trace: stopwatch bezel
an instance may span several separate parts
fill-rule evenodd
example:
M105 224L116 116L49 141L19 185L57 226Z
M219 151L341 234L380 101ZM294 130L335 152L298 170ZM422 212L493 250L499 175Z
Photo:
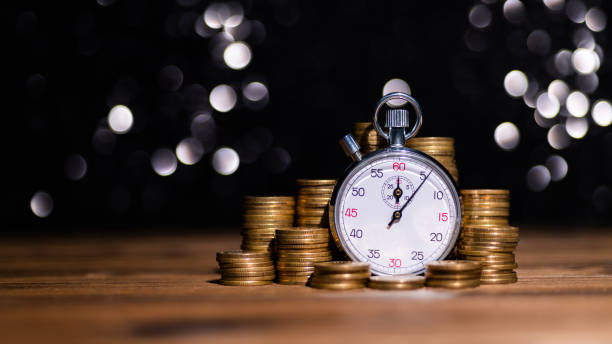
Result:
M454 248L460 233L462 213L458 186L446 168L432 157L420 151L406 147L389 147L384 149L378 150L365 155L360 161L356 161L349 165L342 176L335 185L329 204L328 214L330 226L330 232L338 250L348 258L354 261L359 261L350 250L345 249L342 236L338 234L338 229L336 225L336 216L342 216L341 212L336 215L336 203L341 190L345 189L345 184L360 166L364 166L375 160L383 159L388 157L401 156L408 154L419 156L438 169L442 178L444 178L448 185L453 187L453 195L456 205L457 214L453 233L448 245L437 260L443 260L451 253ZM425 270L425 266L421 270L413 272L412 274L422 274ZM372 271L373 274L380 275L390 275L388 274Z

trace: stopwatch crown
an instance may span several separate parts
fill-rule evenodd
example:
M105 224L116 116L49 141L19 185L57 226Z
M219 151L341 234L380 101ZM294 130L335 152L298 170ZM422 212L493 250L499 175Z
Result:
M385 124L385 128L407 128L409 125L409 120L408 111L405 109L389 109L386 111Z

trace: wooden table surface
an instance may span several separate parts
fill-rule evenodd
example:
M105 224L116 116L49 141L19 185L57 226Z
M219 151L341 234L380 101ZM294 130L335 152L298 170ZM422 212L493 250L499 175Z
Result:
M217 279L215 256L216 250L238 248L239 234L227 234L86 238L26 239L5 239L0 242L0 336L2 343L236 343L305 342L406 343L419 341L430 343L612 343L612 230L561 232L523 228L517 253L519 282L512 285L485 286L458 291L425 288L413 291L380 291L376 290L328 291L299 286L226 287L210 282Z

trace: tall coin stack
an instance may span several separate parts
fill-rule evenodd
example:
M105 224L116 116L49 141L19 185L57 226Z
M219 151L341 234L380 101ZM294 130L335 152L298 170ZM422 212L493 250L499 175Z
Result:
M461 234L458 244L458 251L466 260L477 261L482 264L482 271L481 284L498 284L513 283L517 281L517 276L514 270L517 266L514 253L519 240L519 228L508 225L508 218L510 209L509 190L483 189L481 190L461 190L463 210L463 217Z
M438 261L429 263L426 265L425 282L428 287L456 289L474 287L481 285L481 266L478 262L474 262L465 260L447 260L445 261Z
M254 196L246 196L244 199L244 207L242 236L243 238L241 248L246 251L265 251L272 252L274 249L273 244L273 240L275 236L275 230L279 228L292 227L294 222L295 202L294 197L282 196L264 196L260 197Z
M376 132L371 122L354 122L352 129L352 134L355 139L360 146L362 154L366 154L387 146L388 142Z
M305 285L308 281L311 275L315 270L315 263L332 261L332 254L329 247L330 241L329 228L299 227L297 228L277 229L276 234L277 256L276 268L277 272L277 282L281 284L298 284Z
M325 227L329 226L328 215L328 207L335 184L337 180L311 179L297 179L298 188L296 209L297 211L296 225L302 227Z
M454 179L457 184L459 177L455 159L454 138L448 137L414 137L407 141L406 146L422 152L432 157L445 167Z
M362 288L366 286L371 275L369 263L344 261L333 261L331 262L315 264L315 269L310 284L311 287L323 289L344 290Z
M265 285L273 283L275 276L274 262L270 254L266 252L248 252L237 250L235 251L223 251L217 252L216 259L218 261L222 277L220 283L224 285L239 286L252 286Z

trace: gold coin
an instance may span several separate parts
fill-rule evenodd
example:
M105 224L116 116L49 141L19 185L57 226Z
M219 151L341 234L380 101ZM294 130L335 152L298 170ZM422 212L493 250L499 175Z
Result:
M324 240L329 238L330 236L328 232L316 234L290 234L281 232L280 231L276 237L281 239L279 240L298 240L302 239L307 240Z
M277 202L290 202L294 201L294 197L292 196L245 196L243 201L250 203L256 203Z
M247 252L240 250L229 250L225 251L219 251L216 255L218 259L229 258L268 258L272 257L268 254L260 253Z
M490 263L499 263L503 262L504 263L508 262L513 263L515 262L515 258L514 254L510 253L496 253L498 254L493 254L485 256L469 255L464 255L467 260L474 261L478 261L483 264Z
M317 263L315 266L319 274L336 273L361 272L365 271L370 272L370 264L364 262L342 261L331 261L329 262L321 263Z
M229 281L242 281L246 280L255 281L264 281L273 280L276 278L275 274L259 275L226 275L222 274L222 280Z
M329 247L329 243L325 242L325 243L302 244L278 244L277 247L280 250L302 249L322 248L326 248Z
M299 186L308 187L308 186L335 185L337 181L338 180L332 179L297 179L296 182Z
M442 273L426 272L425 275L428 281L431 280L468 280L479 279L481 276L480 270L476 272L464 273Z
M480 279L456 280L433 280L427 279L426 284L428 287L456 289L465 288L475 287L480 285Z
M459 253L462 254L469 254L469 252L479 252L481 251L499 253L512 253L515 249L516 248L509 247L487 246L474 246L460 245L458 248Z
M224 269L241 268L269 268L274 269L275 265L268 262L264 262L266 263L219 263L219 267L222 271Z
M473 242L480 242L484 243L489 242L512 243L516 243L520 240L518 236L500 236L502 235L497 236L488 234L489 235L477 235L466 233L462 233L460 237L461 239L470 240Z
M519 264L513 263L493 263L489 264L483 262L483 271L486 269L491 269L503 271L501 270L512 270L517 268Z
M472 210L464 209L462 213L464 217L465 216L472 217L477 216L504 217L508 217L509 215L509 211L508 209L504 210L500 210L480 209L476 209Z
M310 286L314 288L322 289L337 290L346 290L364 288L366 284L363 282L343 282L335 283L337 282L332 283L318 282L311 281Z
M307 266L296 267L286 266L277 266L277 270L279 273L290 272L314 272L314 266L311 267Z
M287 221L289 222L283 221L285 222L253 222L243 223L242 226L244 229L263 228L274 228L276 229L290 227L293 225L293 221Z
M277 234L280 235L313 235L329 233L329 229L324 227L294 227L292 228L287 228L279 229Z
M471 195L469 196L476 195L508 195L510 194L509 190L505 189L463 189L459 192L463 195Z
M484 233L484 234L492 232L492 233L496 233L519 234L519 228L517 227L507 225L497 226L490 226L468 225L463 225L461 230L477 233Z
M326 256L310 257L279 257L279 258L278 262L295 263L308 263L327 262L332 260L334 258L330 255L324 255Z
M321 248L302 250L280 250L277 254L278 257L297 257L301 258L312 257L326 256L331 254L331 253L328 247L323 247L325 248Z
M447 271L470 271L477 270L481 269L481 265L477 262L465 260L444 260L442 261L438 261L427 263L426 267L428 271L436 272L438 271L442 272Z
M249 273L254 272L252 273L261 272L268 272L272 271L272 273L275 269L275 265L268 265L266 266L262 266L240 267L222 267L220 266L222 274L223 273Z
M332 273L322 274L318 271L313 275L313 279L317 278L317 281L324 281L329 282L349 280L359 280L368 279L372 274L368 271L359 272L343 273Z
M378 289L384 289L388 290L397 289L415 289L423 287L425 282L425 278L421 276L406 276L399 275L395 276L371 276L368 285L369 288Z
M300 279L278 279L277 282L278 284L289 285L306 285L309 279L307 278L304 278Z
M306 277L309 278L313 273L313 271L309 270L294 270L296 271L290 270L278 270L277 272L277 276L282 277L296 277L302 278Z
M241 264L248 263L271 263L273 262L272 257L271 259L272 254L268 252L248 252L251 253L265 254L265 255L269 256L265 258L261 257L255 258L245 257L239 258L241 257L217 257L217 261L224 264L229 263L243 263Z
M299 208L298 206L297 211L297 215L300 216L319 216L319 217L327 214L328 210L325 208Z
M277 266L280 267L314 267L315 262L309 261L299 261L295 262L289 261L277 261Z
M268 285L273 283L273 281L269 280L220 280L220 284L228 286L257 286Z

